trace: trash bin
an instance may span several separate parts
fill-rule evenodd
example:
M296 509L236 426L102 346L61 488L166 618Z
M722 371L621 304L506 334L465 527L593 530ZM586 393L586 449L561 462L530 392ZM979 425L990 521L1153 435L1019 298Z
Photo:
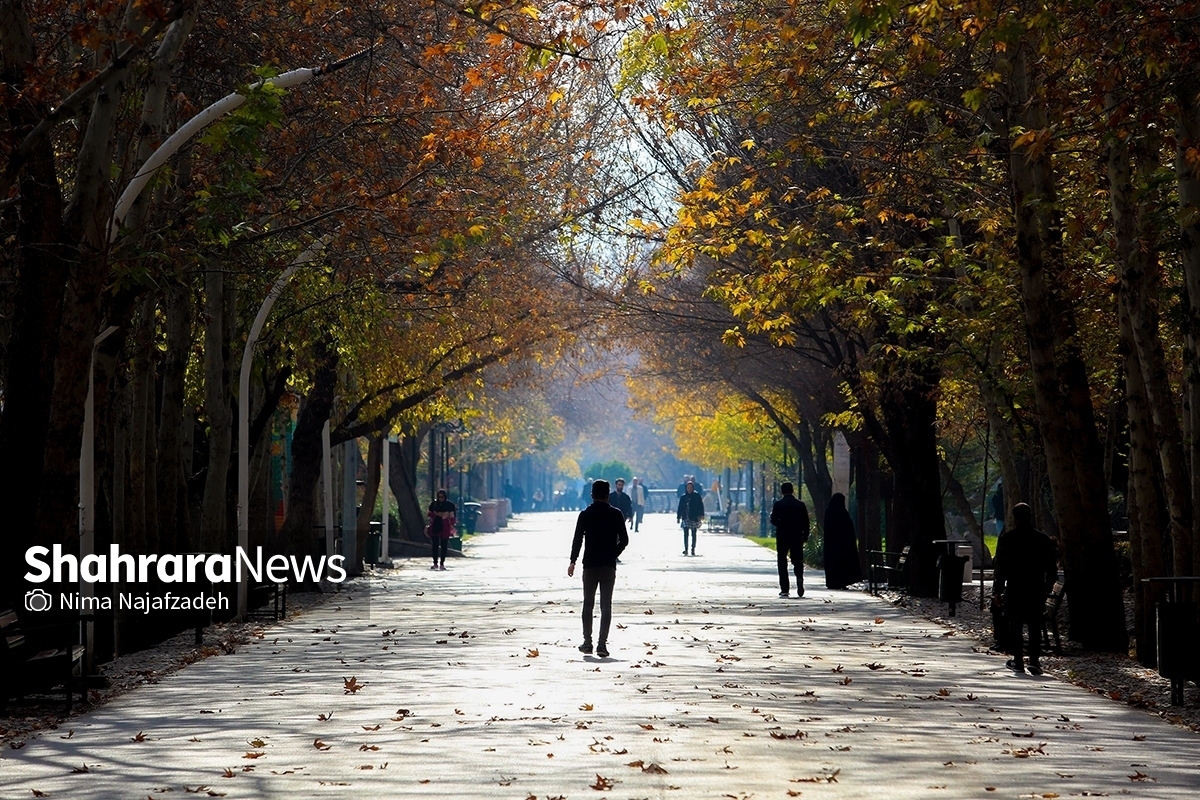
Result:
M364 555L364 562L373 565L379 563L382 546L382 533L378 531L372 531L367 534L366 545Z
M1142 578L1142 583L1148 587L1162 586L1156 606L1156 654L1159 674L1171 681L1170 698L1171 705L1182 705L1184 701L1184 685L1189 679L1200 685L1200 621L1197 617L1197 605L1190 600L1195 586L1200 585L1200 576Z
M948 616L955 616L955 604L962 602L963 569L969 557L945 554L939 557L937 561L937 566L939 573L939 590L938 595L939 600L949 603Z
M477 502L470 501L462 503L461 516L461 520L465 528L467 534L472 535L475 533L477 521L480 514L482 506Z
M1200 650L1197 646L1198 628L1196 619L1197 613L1196 605L1189 602L1161 602L1157 604L1156 644L1159 674L1172 682L1171 705L1181 705L1183 701L1183 684L1188 680L1200 680Z
M481 512L476 524L476 530L479 532L494 532L498 529L497 524L499 505L496 500L486 500L481 503Z

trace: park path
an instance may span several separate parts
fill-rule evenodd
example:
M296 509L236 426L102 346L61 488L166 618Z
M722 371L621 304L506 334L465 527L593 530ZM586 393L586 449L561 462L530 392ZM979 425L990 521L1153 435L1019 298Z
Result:
M295 620L273 626L236 653L208 658L0 755L0 798L173 798L419 797L424 798L997 798L1120 795L1142 798L1194 798L1200 783L1200 737L1056 679L1008 674L1001 657L978 651L971 641L861 593L825 591L819 573L809 572L805 599L777 599L773 554L734 536L701 533L697 557L682 557L673 517L653 514L634 537L619 572L609 660L579 654L578 580L565 577L573 514L528 514L501 532L477 537L446 572L433 572L420 560L360 581L331 602Z

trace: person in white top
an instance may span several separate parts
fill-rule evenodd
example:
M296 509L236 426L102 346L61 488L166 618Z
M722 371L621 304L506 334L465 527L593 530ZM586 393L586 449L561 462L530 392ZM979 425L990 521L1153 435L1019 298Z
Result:
M647 496L646 489L639 477L633 477L630 489L633 511L633 529L636 533L639 529L644 513Z

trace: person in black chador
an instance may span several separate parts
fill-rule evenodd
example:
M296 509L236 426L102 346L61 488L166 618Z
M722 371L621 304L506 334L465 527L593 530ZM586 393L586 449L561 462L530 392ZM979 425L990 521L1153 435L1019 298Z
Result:
M842 589L862 580L862 574L857 541L853 524L845 504L845 496L841 493L835 493L831 498L825 512L823 533L824 537L824 560L827 589Z
M685 485L685 492L679 499L677 511L677 523L682 525L684 546L683 555L688 555L688 536L690 530L691 538L691 555L695 557L697 530L705 515L702 497L695 489L695 484L689 480Z
M806 505L794 496L794 488L791 482L783 482L780 487L782 497L774 503L771 513L770 520L776 529L777 560L781 597L789 597L788 555L790 554L797 585L797 597L802 598L805 592L803 580L803 547L809 536L810 522Z
M1029 635L1029 672L1035 675L1041 675L1040 653L1046 594L1052 589L1057 577L1057 547L1050 537L1032 526L1032 508L1023 502L1012 507L1014 528L999 537L994 563L993 602L1002 604L1008 628L1007 641L1014 656L1005 665L1016 672L1024 672L1022 629L1027 626Z
M594 653L601 658L608 657L607 641L611 620L612 598L615 584L617 559L629 543L623 513L609 504L609 483L598 479L592 486L593 502L579 514L573 540L567 576L573 577L581 548L583 549L583 577L584 600L582 612L582 624L584 640L578 649L585 654L593 653L592 633L595 593L599 587L601 602L601 623Z

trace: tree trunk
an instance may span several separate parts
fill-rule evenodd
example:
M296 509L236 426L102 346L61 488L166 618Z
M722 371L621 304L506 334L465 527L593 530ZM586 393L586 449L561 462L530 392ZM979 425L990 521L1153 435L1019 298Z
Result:
M910 548L908 563L910 593L923 598L937 595L936 559L945 551L932 541L945 538L945 523L941 492L936 435L937 407L937 375L933 373L917 374L913 368L902 367L884 378L880 394L881 421L886 430L889 446L883 451L895 479L894 506L901 538L905 538Z
M127 523L131 551L137 553L152 552L153 545L149 543L148 530L150 526L148 484L154 477L147 464L149 448L156 444L151 434L153 430L153 409L152 384L156 305L151 297L144 297L141 303L127 345L131 352L129 394L130 417L128 477L129 487L129 499Z
M1191 538L1191 575L1200 575L1200 160L1195 156L1200 150L1200 100L1193 70L1181 73L1177 79L1175 92L1178 111L1176 135L1176 169L1180 210L1180 236L1186 295L1185 311L1186 319L1184 430L1188 443L1188 458L1191 474L1191 500L1193 511ZM1185 30L1185 40L1195 48L1197 37L1193 26L1189 24ZM1176 565L1176 574L1183 574Z
M317 534L315 491L321 476L323 454L322 431L332 411L337 383L338 354L335 343L328 338L320 338L314 345L312 354L316 364L312 387L301 409L292 438L291 451L291 474L289 480L288 505L284 524L279 533L279 542L275 550L282 554L309 555L313 550L313 542Z
M187 493L182 451L185 386L185 372L191 343L189 293L180 278L176 277L167 284L164 304L166 343L162 367L162 400L157 432L158 467L156 472L158 507L157 525L163 549L176 552L191 550L187 527L190 515L186 513Z
M802 419L797 427L799 447L798 451L803 467L803 478L813 502L812 515L815 530L822 534L824 513L832 494L832 481L826 457L828 438L827 433Z
M414 471L416 463L412 456L411 442L415 441L419 444L420 438L413 436L405 435L401 442L391 444L389 485L397 502L396 514L401 526L397 534L398 538L409 542L426 543L423 533L425 522L425 513L417 496Z
M204 552L225 552L228 509L227 481L232 451L232 437L231 388L227 381L226 353L228 344L225 338L226 327L225 276L221 266L211 265L205 274L204 366L205 384L205 416L208 430L209 450L200 521L200 539Z
M1091 650L1124 651L1127 642L1122 601L1107 506L1106 486L1101 471L1103 460L1094 420L1085 364L1079 348L1073 300L1063 289L1062 232L1049 142L1041 142L1037 151L1014 149L1008 161L1016 233L1017 255L1034 390L1068 586L1071 594L1070 636ZM1007 127L1049 134L1042 103L1042 91L1032 64L1038 42L1025 40L1003 56L1008 68Z
M369 437L366 471L366 479L361 510L356 521L357 549L356 547L357 560L356 571L361 573L371 521L380 486L383 446L383 434L376 434Z
M1135 359L1132 363L1140 370L1144 402L1152 421L1164 478L1164 492L1170 517L1170 533L1175 576L1190 574L1192 566L1192 527L1191 486L1180 425L1159 330L1158 296L1161 282L1159 261L1152 237L1147 233L1148 217L1153 211L1148 202L1135 203L1130 146L1118 130L1109 143L1108 164L1110 207L1114 224L1120 292L1119 313L1126 317L1121 323L1122 331L1128 330ZM1143 171L1149 168L1150 153L1139 152L1139 163ZM1109 99L1110 108L1118 101ZM1142 197L1150 195L1147 187Z
M1000 469L1004 501L1003 515L999 520L1002 530L1010 528L1013 523L1010 518L1012 506L1022 502L1028 502L1026 493L1024 493L1014 444L1017 440L1017 431L1010 419L1001 412L1000 393L992 380L986 376L981 383L980 390L992 435L992 439L996 443L997 459ZM998 367L999 354L996 353L993 363ZM984 487L985 494L991 487Z
M1155 664L1155 654L1153 604L1140 582L1142 578L1166 575L1164 536L1160 523L1160 494L1156 480L1154 431L1144 394L1142 373L1134 349L1128 314L1123 311L1119 314L1120 330L1120 348L1124 359L1125 395L1129 425L1129 463L1126 501L1131 549L1131 562L1134 585L1135 639L1138 660L1149 667ZM1126 304L1122 295L1121 304Z

